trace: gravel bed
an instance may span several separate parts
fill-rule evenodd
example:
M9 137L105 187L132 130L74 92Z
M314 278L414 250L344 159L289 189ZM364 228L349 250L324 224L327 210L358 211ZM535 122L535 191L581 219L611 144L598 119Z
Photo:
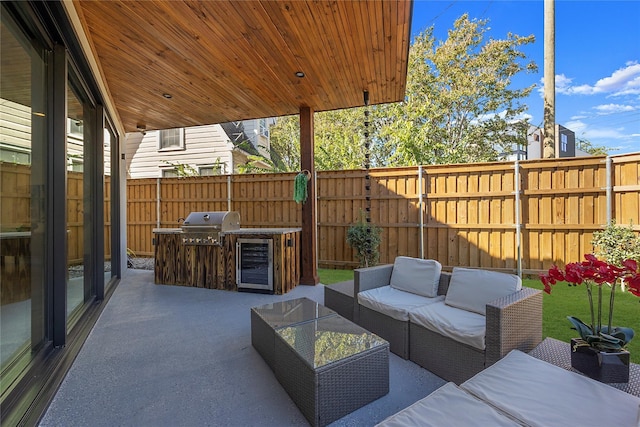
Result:
M154 270L155 258L132 257L128 259L128 268L147 270Z

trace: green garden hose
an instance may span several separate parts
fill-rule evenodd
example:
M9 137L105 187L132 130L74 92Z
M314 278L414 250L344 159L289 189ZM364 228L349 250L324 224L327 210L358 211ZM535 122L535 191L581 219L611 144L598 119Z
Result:
M293 198L296 203L305 203L307 199L307 175L304 173L300 173L295 177L294 186L294 193Z

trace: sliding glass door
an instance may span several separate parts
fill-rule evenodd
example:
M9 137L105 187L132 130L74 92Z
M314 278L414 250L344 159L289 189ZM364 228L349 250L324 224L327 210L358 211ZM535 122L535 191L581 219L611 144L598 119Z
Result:
M30 361L45 339L45 242L47 226L46 216L47 136L47 105L46 52L38 43L25 35L12 18L2 10L2 16L0 20L0 296L0 391L3 395Z
M67 130L66 134L67 182L67 286L67 324L72 327L78 316L82 312L81 307L95 295L95 276L92 270L97 267L92 264L95 237L92 232L94 225L92 180L95 175L93 169L97 163L91 156L92 151L101 154L103 150L95 151L95 109L91 104L79 80L70 67L67 89ZM103 271L102 265L99 271Z

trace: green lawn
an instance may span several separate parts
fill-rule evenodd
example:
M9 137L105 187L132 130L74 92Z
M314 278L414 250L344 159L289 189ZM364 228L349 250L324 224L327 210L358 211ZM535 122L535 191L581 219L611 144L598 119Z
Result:
M571 287L565 284L554 285L551 295L543 293L543 336L555 338L567 342L573 337L577 337L577 332L571 329L567 316L576 316L586 323L590 323L590 311L585 286ZM640 299L627 292L621 293L618 288L615 297L615 304L613 325L632 327L636 332L636 337L628 345L632 362L640 364ZM330 284L353 279L353 270L318 269L321 284ZM523 286L542 289L542 285L536 277L535 279L523 279ZM603 323L607 323L608 315L608 305L609 297L608 288L604 291L605 298Z

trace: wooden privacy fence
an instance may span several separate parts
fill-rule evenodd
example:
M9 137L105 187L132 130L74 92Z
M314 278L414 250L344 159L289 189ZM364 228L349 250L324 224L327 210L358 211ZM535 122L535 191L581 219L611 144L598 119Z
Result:
M28 236L32 225L31 209L32 199L31 167L27 165L4 162L0 164L0 202L2 215L0 219L2 233L23 232ZM85 206L83 173L70 171L67 174L67 257L69 265L75 265L82 264L84 251L84 222ZM110 176L104 176L104 185L105 255L110 260L111 248L110 232L111 224ZM44 209L45 202L41 201L36 203ZM41 191L40 187L36 186L37 191Z
M593 232L602 229L611 218L621 225L631 225L640 232L640 153L618 156L412 167L404 168L370 169L371 221L383 229L380 263L390 263L399 255L437 259L447 270L458 265L530 274L548 268L553 263L563 263L581 260L584 253L590 252ZM242 227L301 227L301 206L293 202L294 173L179 178L135 179L127 181L128 247L141 256L153 256L152 228L179 227L179 220L193 211L235 210L240 213ZM357 266L354 251L346 243L346 231L355 222L366 205L365 170L317 172L316 179L318 247L318 266L326 268L353 268Z

